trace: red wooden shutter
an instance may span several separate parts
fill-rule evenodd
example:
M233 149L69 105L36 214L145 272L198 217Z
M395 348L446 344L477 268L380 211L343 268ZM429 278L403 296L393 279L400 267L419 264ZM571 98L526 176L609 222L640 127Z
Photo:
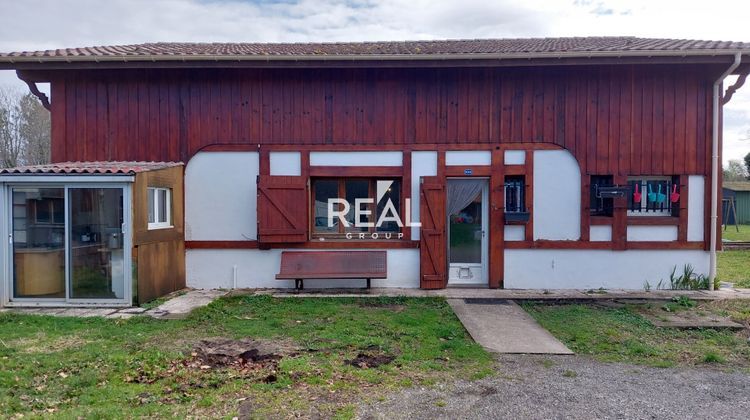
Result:
M258 243L293 243L306 242L308 238L307 228L308 224L308 202L307 181L306 177L296 176L280 176L260 175L258 179L257 194L257 203Z
M422 177L420 189L420 220L421 224L420 235L420 289L438 289L446 287L447 281L447 253L446 230L446 192L444 179L439 177Z

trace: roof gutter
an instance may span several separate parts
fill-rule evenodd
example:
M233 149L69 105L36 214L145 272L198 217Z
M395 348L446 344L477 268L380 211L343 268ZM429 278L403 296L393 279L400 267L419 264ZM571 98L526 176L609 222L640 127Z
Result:
M719 142L720 134L719 129L720 125L721 89L723 80L735 70L741 64L742 58L742 54L738 51L734 56L734 61L730 67L713 83L713 102L712 109L713 113L712 132L711 188L711 208L710 231L710 257L709 280L709 290L714 290L714 281L716 277L717 265L717 240L718 208L719 168Z

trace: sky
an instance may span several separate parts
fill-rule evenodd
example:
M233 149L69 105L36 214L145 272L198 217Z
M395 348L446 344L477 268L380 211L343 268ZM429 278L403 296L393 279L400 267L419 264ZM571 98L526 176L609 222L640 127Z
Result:
M266 1L210 0L0 0L0 51L36 50L69 47L168 41L219 42L252 42L357 41L580 36L631 36L742 41L750 43L750 1L744 0L471 0L450 1L434 0L288 0ZM750 150L750 82L724 108L724 161L743 158ZM17 79L13 71L0 71L0 86L25 91L25 85Z

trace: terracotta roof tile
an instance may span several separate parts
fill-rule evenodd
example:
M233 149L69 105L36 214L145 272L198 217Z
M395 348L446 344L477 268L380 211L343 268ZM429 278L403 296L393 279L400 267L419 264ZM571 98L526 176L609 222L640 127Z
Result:
M570 37L566 38L485 39L417 41L354 42L340 43L156 43L59 49L53 50L0 53L0 61L9 62L26 59L33 61L76 59L84 58L94 61L100 58L120 59L155 59L171 57L243 58L264 57L271 59L275 57L357 56L368 57L391 56L454 55L498 55L540 57L556 54L579 56L595 53L615 56L619 53L642 53L646 55L657 52L690 53L717 51L741 51L750 53L750 43L737 42L625 37Z
M113 162L66 162L10 168L4 168L0 169L0 174L29 174L94 175L98 174L103 175L131 175L137 173L150 171L184 165L180 162L147 162L125 161L115 161Z

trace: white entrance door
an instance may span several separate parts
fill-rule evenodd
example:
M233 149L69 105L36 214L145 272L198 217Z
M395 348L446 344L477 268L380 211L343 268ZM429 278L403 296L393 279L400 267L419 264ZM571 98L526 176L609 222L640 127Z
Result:
M488 180L473 178L448 179L446 200L448 219L448 258L449 264L448 285L470 285L483 286L488 284L487 260L488 254Z

